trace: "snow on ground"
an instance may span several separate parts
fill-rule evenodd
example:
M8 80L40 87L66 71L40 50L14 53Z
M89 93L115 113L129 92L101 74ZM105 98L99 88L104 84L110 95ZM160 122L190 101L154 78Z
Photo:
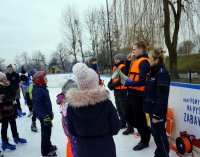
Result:
M57 153L59 157L66 157L65 153L67 140L66 136L64 134L61 123L61 116L59 112L59 109L56 103L56 95L61 92L61 88L67 78L72 78L72 74L59 74L55 75L48 75L48 79L49 81L48 85L49 89L55 117L53 121L52 136L52 144L57 145L58 149ZM31 132L31 119L26 116L25 117L19 118L17 120L17 124L18 128L19 136L23 138L26 138L28 142L27 144L18 144L15 151L7 151L9 150L4 151L5 156L8 157L41 157L40 148L41 134L39 121L37 119L37 126L39 130L37 133L35 133ZM117 153L117 157L153 157L154 155L155 145L153 139L154 138L151 138L150 147L141 151L136 152L132 150L133 146L135 146L140 140L139 138L135 138L135 137L131 135L127 136L123 136L122 133L125 130L121 130L118 135L114 137L116 146ZM24 105L24 103L23 99L21 99L21 104L24 112L25 111L28 115L28 107ZM8 135L10 138L10 143L13 143L13 141L11 133L10 128L8 128ZM103 77L106 85L109 80L109 77ZM112 91L111 94L111 99L114 104L114 97ZM177 156L173 153L169 156L171 157L175 157Z

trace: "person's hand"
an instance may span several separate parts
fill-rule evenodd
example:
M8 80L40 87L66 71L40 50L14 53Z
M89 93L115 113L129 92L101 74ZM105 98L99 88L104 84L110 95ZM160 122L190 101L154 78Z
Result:
M53 111L50 117L52 121L54 118L54 112Z
M1 100L5 97L4 94L0 94L0 100Z
M125 80L121 79L121 82L124 86L126 84Z
M8 80L5 84L5 86L9 86L10 84L10 82Z
M126 80L125 79L125 84L128 84L134 81L130 78L128 76Z
M52 126L52 121L49 115L45 115L47 116L44 116L44 125L47 126Z
M13 101L13 105L16 105L18 103L15 101Z
M152 122L155 124L159 122L160 121L154 118L152 118Z

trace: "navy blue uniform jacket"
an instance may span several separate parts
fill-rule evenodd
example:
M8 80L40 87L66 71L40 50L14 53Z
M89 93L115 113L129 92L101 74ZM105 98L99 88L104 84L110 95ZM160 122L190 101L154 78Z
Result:
M149 77L146 84L144 98L144 112L148 113L157 119L166 119L167 110L168 104L168 100L170 84L170 78L169 74L167 70L163 64L161 64L151 68L150 76Z

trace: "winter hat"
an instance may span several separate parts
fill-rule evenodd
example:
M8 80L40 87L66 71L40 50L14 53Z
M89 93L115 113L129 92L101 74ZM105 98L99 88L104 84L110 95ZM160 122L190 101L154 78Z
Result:
M6 79L6 75L4 73L0 72L0 81L2 81L5 77Z
M62 93L64 93L65 94L69 89L74 88L78 88L78 86L76 82L72 79L68 79L67 81L62 88Z
M99 78L97 73L92 69L87 67L87 65L83 63L76 63L73 67L73 69L72 70L74 75L76 76L78 85L81 90L84 90L96 88L99 84Z
M118 53L120 54L116 54L114 57L115 60L126 61L127 60L126 56L122 53Z

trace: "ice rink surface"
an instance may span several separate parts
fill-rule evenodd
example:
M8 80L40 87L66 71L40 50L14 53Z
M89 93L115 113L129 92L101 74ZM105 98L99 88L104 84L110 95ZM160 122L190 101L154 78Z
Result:
M48 75L48 87L53 107L55 117L53 121L52 136L51 140L53 145L57 145L58 149L57 153L59 157L66 157L65 153L67 140L66 136L64 134L61 123L61 116L59 112L59 108L57 104L56 103L56 95L61 92L61 86L63 85L67 78L73 77L69 74L58 74L56 75ZM26 144L17 144L16 150L12 151L7 151L9 150L4 151L5 157L41 157L40 148L41 134L39 121L37 119L37 122L38 132L36 133L31 132L31 119L26 116L17 119L17 124L19 135L20 137L25 138L27 139L28 143ZM154 155L155 145L152 137L151 140L149 148L147 148L141 151L133 151L133 146L134 146L141 140L138 138L136 138L132 135L127 136L123 136L122 133L125 130L121 130L117 136L114 136L116 147L117 153L117 157L153 157ZM28 107L24 105L24 101L21 94L21 105L24 111L28 114ZM11 133L9 127L8 131L8 133L10 140L10 144L11 142L13 145L13 141ZM108 77L103 77L106 86L109 79ZM112 102L114 103L114 99L112 91L110 94ZM171 151L170 157L176 157L176 155L172 152Z

